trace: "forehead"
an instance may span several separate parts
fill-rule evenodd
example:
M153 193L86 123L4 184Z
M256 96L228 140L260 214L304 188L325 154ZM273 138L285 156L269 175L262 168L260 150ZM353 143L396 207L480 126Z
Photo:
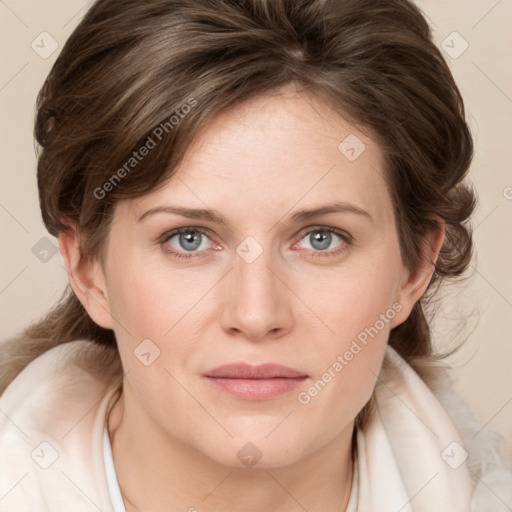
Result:
M161 188L141 198L129 201L126 205L136 216L157 203L161 204L181 202L191 207L220 209L239 216L246 210L252 214L254 210L279 213L295 204L305 207L333 201L349 201L368 210L377 217L390 207L390 199L384 177L382 152L375 141L351 125L340 115L325 103L310 94L285 89L280 91L258 97L224 112L198 133L172 178Z

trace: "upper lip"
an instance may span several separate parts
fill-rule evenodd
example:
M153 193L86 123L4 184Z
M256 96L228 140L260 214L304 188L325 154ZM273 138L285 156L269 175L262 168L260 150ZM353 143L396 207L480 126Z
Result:
M254 379L287 378L292 378L307 377L308 375L299 371L282 365L269 363L255 366L247 363L234 363L220 366L214 369L204 375L208 377L223 378Z

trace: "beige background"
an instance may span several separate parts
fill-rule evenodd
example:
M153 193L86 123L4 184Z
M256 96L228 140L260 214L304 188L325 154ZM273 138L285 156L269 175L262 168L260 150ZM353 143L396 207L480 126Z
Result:
M423 9L434 31L436 42L441 46L463 94L476 144L476 154L470 176L479 194L480 203L474 220L476 248L470 279L462 286L452 286L445 289L446 300L439 309L435 327L438 344L452 343L457 336L467 336L467 343L450 361L454 366L458 390L471 406L482 423L504 435L507 441L507 457L512 458L512 272L510 263L512 259L512 131L509 124L512 117L512 0L421 0L417 3ZM32 139L34 104L37 92L64 42L78 22L88 4L82 0L0 0L1 48L0 94L1 126L0 251L0 301L1 323L0 340L6 339L43 313L59 296L67 281L59 255L55 253L55 240L46 233L40 220L37 196L34 147ZM50 55L53 45L58 44L57 50ZM41 259L46 249L46 262Z

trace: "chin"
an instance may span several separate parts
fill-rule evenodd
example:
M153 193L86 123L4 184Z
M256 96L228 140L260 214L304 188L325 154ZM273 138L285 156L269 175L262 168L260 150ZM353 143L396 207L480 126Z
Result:
M260 434L260 437L253 437L245 435L236 437L223 441L215 441L205 449L201 450L203 454L207 456L219 464L234 468L261 469L267 469L287 466L292 464L304 456L303 449L297 449L298 444L296 440L276 435L274 439L266 438Z

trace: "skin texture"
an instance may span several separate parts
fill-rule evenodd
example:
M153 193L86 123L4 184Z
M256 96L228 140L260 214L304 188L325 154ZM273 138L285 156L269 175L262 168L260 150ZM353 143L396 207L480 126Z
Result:
M351 440L355 417L371 396L382 361L390 329L404 321L429 284L444 231L430 232L423 264L411 273L402 264L390 197L382 172L382 153L377 145L313 96L288 88L226 111L199 134L176 173L162 188L143 197L117 204L102 262L86 260L78 254L76 230L59 236L60 247L73 288L95 322L115 332L125 373L123 395L113 408L109 421L115 468L128 510L277 511L345 511L352 479ZM217 366L235 362L284 364L309 375L297 390L266 400L241 400L211 386L203 374ZM349 348L358 335L390 310L396 313L333 378L305 404L298 400ZM341 200L366 211L370 216L349 212L330 213L293 223L291 216L299 210L316 208ZM224 222L220 223L157 212L138 220L148 210L167 206L216 210ZM179 227L195 227L206 233L196 253L184 251L177 236L165 238L164 234ZM350 234L350 244L334 234L327 250L318 250L309 237L328 226ZM365 151L352 162L337 147L351 133L365 143ZM161 350L159 357L146 367L133 353L145 338ZM237 454L248 442L256 447L261 457L254 467L248 468ZM263 252L249 264L237 248ZM193 257L180 259L168 252L173 250Z

